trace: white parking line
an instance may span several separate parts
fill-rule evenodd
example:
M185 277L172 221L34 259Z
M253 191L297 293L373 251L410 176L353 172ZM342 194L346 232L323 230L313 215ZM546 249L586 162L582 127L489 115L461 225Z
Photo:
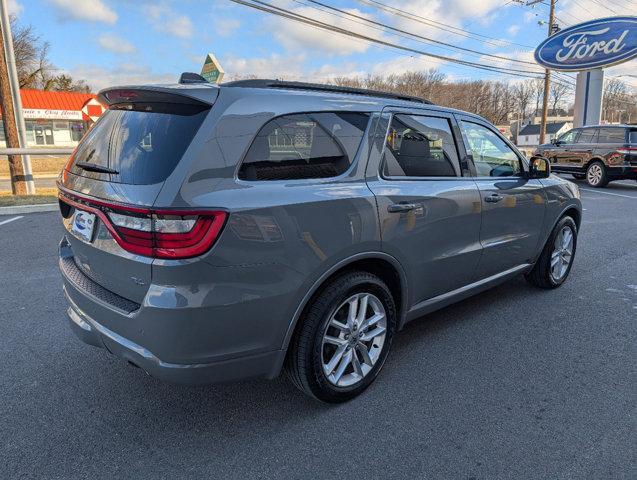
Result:
M637 196L633 196L620 194L609 192L598 190L589 189L580 187L580 190L589 192L609 195L627 198L637 199Z
M0 222L0 226L11 222L23 218L23 216L17 216Z

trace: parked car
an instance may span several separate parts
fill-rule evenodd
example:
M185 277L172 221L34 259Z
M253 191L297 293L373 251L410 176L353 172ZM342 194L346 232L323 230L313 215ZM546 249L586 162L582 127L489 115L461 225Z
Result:
M604 187L612 180L630 179L637 180L637 125L600 125L571 129L549 144L540 145L535 154L547 157L551 163L551 168L555 172L572 174L575 179L585 179L591 187Z
M523 273L537 287L558 288L568 277L575 253L582 210L577 185L549 174L548 160L538 157L528 160L488 122L479 116L438 106L419 99L371 91L319 85L250 79L216 86L207 83L111 88L101 91L98 98L109 107L79 145L59 179L59 203L66 231L60 245L60 262L71 327L84 342L101 347L161 379L187 383L218 382L254 377L274 378L283 368L299 389L325 402L341 402L360 394L380 373L396 333L408 322Z

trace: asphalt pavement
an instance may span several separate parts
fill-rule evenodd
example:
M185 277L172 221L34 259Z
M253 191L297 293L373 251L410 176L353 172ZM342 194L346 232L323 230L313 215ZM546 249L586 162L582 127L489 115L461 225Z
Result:
M0 478L93 479L263 478L352 479L637 479L637 374L637 182L621 182L596 191L580 183L585 210L574 267L566 284L554 291L533 289L520 278L411 323L396 338L388 360L375 384L356 400L340 406L326 406L303 396L282 377L276 380L196 387L167 385L101 350L80 343L68 328L55 249L63 231L57 213L0 217Z

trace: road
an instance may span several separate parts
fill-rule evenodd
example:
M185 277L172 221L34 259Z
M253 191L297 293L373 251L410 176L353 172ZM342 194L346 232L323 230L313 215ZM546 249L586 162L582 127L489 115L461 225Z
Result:
M95 479L127 478L312 479L355 478L472 479L637 479L636 389L637 329L637 184L626 182L598 190L583 190L584 217L574 266L569 280L559 290L536 290L519 278L412 323L399 333L384 369L373 386L358 399L340 406L321 405L300 394L285 379L196 387L165 385L103 351L83 344L69 331L56 263L56 244L63 233L56 213L30 214L9 222L13 217L0 217L0 306L0 432L0 478Z

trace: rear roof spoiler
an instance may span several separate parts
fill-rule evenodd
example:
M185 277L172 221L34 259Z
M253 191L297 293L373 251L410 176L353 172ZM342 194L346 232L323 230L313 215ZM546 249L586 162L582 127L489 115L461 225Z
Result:
M111 87L100 91L98 95L98 100L104 105L108 106L125 103L171 103L208 106L212 105L216 99L220 88L207 82L203 83L179 84L162 86L158 85L140 86L129 86Z

